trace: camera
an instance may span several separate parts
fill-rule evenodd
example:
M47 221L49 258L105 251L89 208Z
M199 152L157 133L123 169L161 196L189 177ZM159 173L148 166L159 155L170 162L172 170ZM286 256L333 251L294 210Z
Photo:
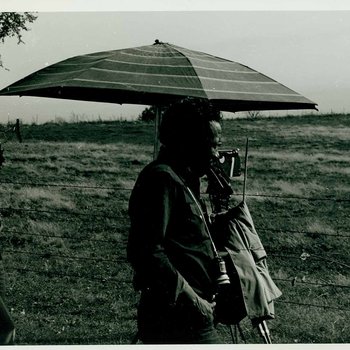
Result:
M219 158L218 158L222 168L225 173L229 178L241 176L241 162L239 154L239 149L234 149L232 150L220 150L218 151L219 155Z
M231 150L218 150L218 157L213 157L209 168L207 174L208 183L207 192L209 195L212 206L213 212L217 213L228 209L229 199L233 192L230 182L231 177L241 176L241 163L238 151L240 149L235 149Z

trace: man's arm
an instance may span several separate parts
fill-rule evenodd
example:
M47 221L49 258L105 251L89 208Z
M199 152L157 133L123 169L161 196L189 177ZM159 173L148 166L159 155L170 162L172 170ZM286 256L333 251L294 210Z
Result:
M135 270L139 280L141 279L141 288L148 287L152 289L168 304L175 304L180 294L190 302L203 316L208 318L212 317L212 309L214 305L199 297L192 288L176 269L171 262L166 252L165 245L167 231L173 220L172 213L174 212L178 194L176 185L170 174L166 172L155 172L149 177L140 179L136 185L130 200L130 205L129 209L131 220L131 227L128 248L128 258Z
M171 218L177 195L175 183L170 174L166 172L153 170L152 173L141 174L137 182L130 198L129 207L129 211L131 223L128 246L128 258L134 269L141 288L147 287L154 289L171 302L175 302L178 295L178 289L181 284L181 278L169 259L164 248L168 227L171 222Z

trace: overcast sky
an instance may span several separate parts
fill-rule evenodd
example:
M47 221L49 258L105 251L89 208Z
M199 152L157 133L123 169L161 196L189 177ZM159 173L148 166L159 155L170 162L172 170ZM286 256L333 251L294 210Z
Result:
M336 112L350 112L350 11L320 11L312 9L305 11L226 11L161 11L145 12L140 7L141 11L73 12L38 12L38 19L30 26L31 30L23 34L24 45L17 45L16 39L7 39L4 44L0 44L0 51L4 65L10 70L0 69L0 89L45 66L73 56L93 52L152 44L157 39L187 48L204 52L242 63L269 76L317 103L321 113ZM63 117L69 120L74 114L90 119L100 116L102 119L136 117L142 109L138 106L107 104L77 101L69 101L30 97L4 97L0 96L0 123L19 118L26 122L51 120L57 117Z

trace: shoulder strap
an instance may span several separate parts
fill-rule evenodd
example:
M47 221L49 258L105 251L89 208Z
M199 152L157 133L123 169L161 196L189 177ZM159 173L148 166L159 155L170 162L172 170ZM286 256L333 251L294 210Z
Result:
M199 210L201 214L208 236L210 240L216 257L219 258L219 255L213 240L210 232L209 228L205 219L205 216L202 208L200 204L195 196L189 187L182 181L186 189L191 196Z

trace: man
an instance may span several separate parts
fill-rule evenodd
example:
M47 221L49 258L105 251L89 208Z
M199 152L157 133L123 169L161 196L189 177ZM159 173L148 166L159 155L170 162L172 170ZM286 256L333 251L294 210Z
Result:
M162 145L158 158L143 169L138 178L130 198L129 209L131 224L127 251L129 260L135 272L134 281L135 289L142 291L138 311L138 334L141 341L146 344L218 343L219 339L215 328L213 315L215 304L213 300L216 286L215 281L218 275L214 252L200 202L200 178L207 172L212 158L216 156L221 137L220 112L207 102L186 99L169 107L164 114L160 130L160 141Z

